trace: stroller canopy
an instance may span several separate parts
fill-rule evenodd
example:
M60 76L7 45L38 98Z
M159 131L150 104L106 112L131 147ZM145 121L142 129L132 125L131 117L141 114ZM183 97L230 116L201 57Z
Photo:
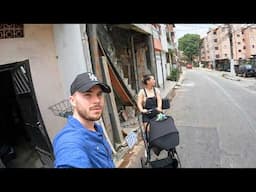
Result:
M159 147L157 148L168 150L175 147L179 144L179 133L174 123L174 121L172 117L170 116L168 116L168 118L164 120L160 121L156 121L156 118L151 119L149 123L150 124L149 139L149 146L152 147Z

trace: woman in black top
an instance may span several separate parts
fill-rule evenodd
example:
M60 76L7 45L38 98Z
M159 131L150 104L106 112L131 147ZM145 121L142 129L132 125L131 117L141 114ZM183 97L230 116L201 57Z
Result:
M156 83L154 76L150 74L143 76L143 80L144 88L139 90L137 102L137 105L139 110L142 114L142 120L144 124L144 130L148 121L152 118L154 114L150 113L148 113L150 109L156 109L157 112L162 112L162 102L159 89L155 87L155 83Z

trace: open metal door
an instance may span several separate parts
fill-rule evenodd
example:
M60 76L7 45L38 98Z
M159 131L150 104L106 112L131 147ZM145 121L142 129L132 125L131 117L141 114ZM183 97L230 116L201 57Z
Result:
M33 84L29 67L29 63L27 59L26 61L16 63L15 67L12 69L11 73L17 102L19 106L24 123L24 126L30 138L32 144L39 155L42 163L43 163L44 167L53 167L53 152L51 143L44 125L34 92Z

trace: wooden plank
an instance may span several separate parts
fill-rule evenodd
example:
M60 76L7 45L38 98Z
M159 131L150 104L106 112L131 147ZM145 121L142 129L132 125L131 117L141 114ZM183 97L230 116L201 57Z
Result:
M112 84L114 90L119 97L120 97L121 101L123 104L124 105L132 106L133 104L132 100L130 98L127 94L125 90L123 88L120 82L114 72L112 67L109 64L108 66L110 77Z
M114 141L118 143L122 143L123 141L123 139L121 131L121 127L119 118L117 108L115 107L111 107L113 108L109 108L108 114L112 114L110 118L111 120L112 129L114 138ZM107 62L106 57L102 56L101 58L102 68L105 73L103 74L104 76L103 78L105 79L106 83L110 85L111 80L109 76L108 77L109 71L107 66ZM106 102L110 102L107 104L111 106L116 106L115 98L113 90L113 88L112 87L112 91L109 95L109 100Z

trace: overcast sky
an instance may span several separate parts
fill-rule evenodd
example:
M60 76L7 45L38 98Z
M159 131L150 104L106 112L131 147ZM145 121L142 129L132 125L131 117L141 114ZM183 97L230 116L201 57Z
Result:
M175 24L175 28L174 28L176 40L177 40L183 36L188 33L191 34L198 34L202 37L206 35L209 30L209 28L213 28L217 26L219 24Z

